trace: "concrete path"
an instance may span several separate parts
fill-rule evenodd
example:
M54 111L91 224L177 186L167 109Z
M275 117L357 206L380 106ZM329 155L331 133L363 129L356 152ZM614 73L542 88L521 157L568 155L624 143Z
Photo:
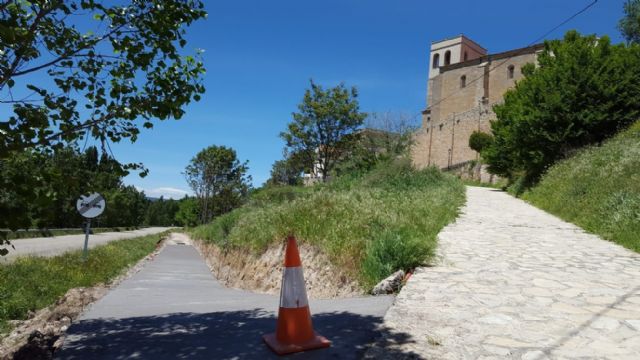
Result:
M55 358L64 359L233 359L277 358L262 342L262 335L274 331L276 326L275 313L279 305L279 297L226 288L217 282L196 250L188 244L189 239L181 234L174 234L173 244L183 242L187 245L167 245L161 253L138 273L122 283L90 308L67 332L65 343ZM365 345L372 341L384 314L392 301L393 297L368 297L336 300L310 301L315 330L334 342L331 348L299 354L291 357L320 359L331 358L357 358L362 355ZM401 333L390 337L400 342L408 340Z
M55 256L71 250L81 250L84 245L85 235L80 234L76 235L69 235L50 237L10 240L16 249L9 248L9 254L0 258L0 263L10 262L17 257L29 255L40 256ZM137 237L159 233L171 229L167 227L151 227L131 231L113 232L107 232L96 234L91 234L89 240L89 248L105 244L109 242L119 240Z
M428 359L518 359L527 360L556 359L640 359L640 255L601 239L506 194L493 189L469 187L467 191L467 203L460 218L441 232L439 254L441 260L437 266L419 269L403 289L385 317L384 324L389 330L409 334L414 341L396 345L380 344L367 353L368 357L395 358L398 352Z

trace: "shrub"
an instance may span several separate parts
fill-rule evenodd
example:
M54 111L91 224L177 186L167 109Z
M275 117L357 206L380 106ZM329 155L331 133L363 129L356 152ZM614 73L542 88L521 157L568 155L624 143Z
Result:
M571 30L562 41L547 41L543 52L538 57L538 67L530 63L522 69L525 78L517 83L515 88L506 92L503 104L494 107L498 119L492 123L493 142L482 154L492 173L505 177L511 177L522 171L529 182L534 183L554 163L573 154L578 149L586 145L599 143L627 127L640 116L640 67L640 46L611 45L608 37L582 36Z
M471 135L469 139L469 147L475 151L480 153L486 148L492 144L493 140L493 136L484 132L478 131L474 131Z

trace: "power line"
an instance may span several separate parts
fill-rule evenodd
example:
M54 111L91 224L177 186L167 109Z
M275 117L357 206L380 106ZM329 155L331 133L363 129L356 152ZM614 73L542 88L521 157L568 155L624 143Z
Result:
M468 86L484 78L485 76L506 63L511 59L521 54L526 50L537 43L544 39L550 34L559 28L563 26L587 11L596 4L600 0L595 0L588 5L572 15L553 28L537 38L530 43L525 47L517 51L512 55L509 56L504 60L493 67L489 69L489 71L467 83L466 86ZM439 104L461 91L463 89L458 89L433 104L429 104L429 109ZM487 56L490 58L490 55Z

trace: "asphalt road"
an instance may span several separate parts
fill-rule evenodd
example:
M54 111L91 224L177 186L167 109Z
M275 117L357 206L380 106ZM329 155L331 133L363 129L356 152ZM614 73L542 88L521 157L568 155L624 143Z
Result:
M67 235L61 236L10 240L16 249L9 248L9 254L0 258L0 263L10 262L17 257L29 255L38 256L54 256L72 250L78 250L83 248L84 244L85 235L80 234L76 235ZM89 240L89 248L105 244L109 242L124 239L159 233L171 229L167 227L151 227L132 231L112 232L108 232L90 235Z
M161 253L138 273L126 280L90 308L69 328L63 347L56 355L57 359L232 359L277 358L262 342L262 335L274 331L276 324L275 315L279 305L279 297L226 288L216 281L198 252L190 244L182 245L167 245ZM361 357L367 344L379 335L384 335L385 329L377 329L394 298L391 296L309 301L315 330L333 342L331 348L296 354L291 358L317 359L336 358L352 359ZM399 333L394 339L408 341Z

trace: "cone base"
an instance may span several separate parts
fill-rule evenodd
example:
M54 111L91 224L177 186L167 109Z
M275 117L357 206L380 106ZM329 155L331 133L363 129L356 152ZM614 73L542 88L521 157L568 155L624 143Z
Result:
M316 333L315 334L314 338L306 342L297 344L290 344L279 342L276 338L276 333L270 333L272 334L263 335L263 339L270 349L271 348L277 355L283 355L315 349L326 348L331 346L331 342L324 337Z

